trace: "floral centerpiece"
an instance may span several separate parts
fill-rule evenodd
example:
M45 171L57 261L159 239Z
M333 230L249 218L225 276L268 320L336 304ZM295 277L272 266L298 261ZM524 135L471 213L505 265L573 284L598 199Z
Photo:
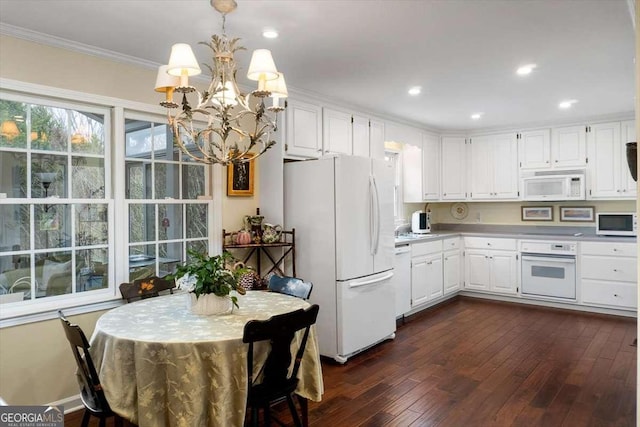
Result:
M247 273L248 269L231 264L235 261L231 254L225 251L220 255L210 257L206 254L202 254L193 250L189 250L190 261L177 267L175 274L170 278L177 278L178 282L185 287L189 295L188 305L195 314L217 314L231 310L231 304L239 309L238 300L235 295L230 295L231 291L235 291L241 295L245 294L245 289L239 285L240 278Z

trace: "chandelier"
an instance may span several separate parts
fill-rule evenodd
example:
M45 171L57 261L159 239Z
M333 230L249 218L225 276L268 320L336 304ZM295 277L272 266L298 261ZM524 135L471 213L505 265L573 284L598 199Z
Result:
M166 94L166 99L159 104L167 109L168 122L173 132L174 143L190 158L201 163L226 165L249 161L258 157L275 144L270 133L277 130L277 114L285 108L279 106L279 98L287 98L287 91L283 74L278 72L269 49L258 49L253 52L247 75L248 79L259 82L257 89L246 95L239 90L236 79L237 68L234 55L237 51L246 49L238 44L239 38L228 39L225 29L226 15L237 8L235 0L211 0L211 4L222 16L222 36L213 35L210 42L201 42L213 51L213 66L205 65L212 77L208 89L202 92L189 85L188 77L200 74L201 70L190 46L183 43L173 44L169 63L159 67L155 90ZM174 92L182 93L181 109L173 99ZM268 97L273 97L273 104L267 107L264 100ZM188 96L198 100L192 105Z

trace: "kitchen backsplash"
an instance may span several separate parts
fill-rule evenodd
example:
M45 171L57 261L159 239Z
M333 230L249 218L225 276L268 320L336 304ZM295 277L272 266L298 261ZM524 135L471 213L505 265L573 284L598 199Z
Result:
M595 212L635 212L636 205L634 200L614 201L591 201L567 202L552 202L548 203L540 202L466 202L468 213L465 219L459 220L454 218L451 213L451 208L454 203L435 202L427 204L432 213L431 219L433 224L443 223L450 224L487 224L555 226L595 227L595 222L567 222L559 220L559 206L595 206ZM553 206L553 221L521 221L521 206ZM425 203L404 204L404 215L408 222L413 211L425 209Z

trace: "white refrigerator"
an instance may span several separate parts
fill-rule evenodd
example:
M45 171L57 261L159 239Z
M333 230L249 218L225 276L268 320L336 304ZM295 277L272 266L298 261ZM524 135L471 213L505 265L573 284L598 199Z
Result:
M285 225L287 229L296 228L296 262L297 276L314 284L309 302L320 304L320 310L316 327L321 354L343 363L351 356L381 341L395 336L395 306L392 282L394 257L393 203L394 165L381 160L352 156L340 156L315 160L286 163L284 169L284 205Z

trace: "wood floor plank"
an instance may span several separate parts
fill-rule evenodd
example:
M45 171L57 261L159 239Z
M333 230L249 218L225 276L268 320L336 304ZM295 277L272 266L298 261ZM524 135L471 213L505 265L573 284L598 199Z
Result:
M322 358L325 393L321 402L309 402L309 422L312 427L339 426L377 427L382 426L504 427L519 426L569 427L600 426L634 426L636 415L636 371L637 347L630 345L637 333L635 319L459 297L449 303L411 316L398 326L395 339L387 341L351 358L344 365ZM272 408L287 425L293 425L286 405L280 404ZM65 415L66 427L80 427L81 412Z

